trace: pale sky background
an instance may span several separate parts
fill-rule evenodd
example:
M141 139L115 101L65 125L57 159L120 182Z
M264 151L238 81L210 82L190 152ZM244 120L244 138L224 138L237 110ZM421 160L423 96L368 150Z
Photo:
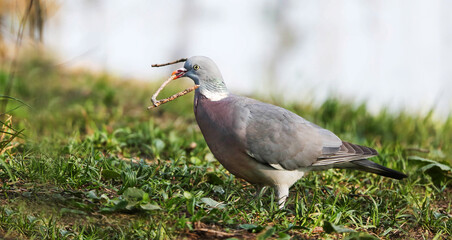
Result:
M405 109L417 113L424 113L434 105L440 114L446 117L452 108L452 0L398 0L367 1L323 0L318 1L296 0L277 1L247 0L217 1L199 0L195 1L117 0L66 0L60 2L60 10L48 20L45 31L45 44L58 54L60 61L71 67L83 66L97 70L105 70L120 76L137 78L146 81L164 81L179 65L151 70L150 64L161 63L195 55L204 55L213 59L219 67L231 92L246 94L258 93L264 96L284 96L285 100L302 102L313 100L320 104L329 94L357 101L367 101L373 112L386 105L394 110Z

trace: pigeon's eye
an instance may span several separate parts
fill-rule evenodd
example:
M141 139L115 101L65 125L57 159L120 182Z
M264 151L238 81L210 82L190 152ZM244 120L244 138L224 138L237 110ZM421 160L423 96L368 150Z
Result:
M199 70L200 66L199 68L199 65L194 65L193 68L195 71Z

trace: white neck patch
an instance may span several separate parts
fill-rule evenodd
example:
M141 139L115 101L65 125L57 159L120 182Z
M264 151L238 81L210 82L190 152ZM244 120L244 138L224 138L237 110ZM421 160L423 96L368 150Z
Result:
M212 101L218 101L223 99L227 97L228 96L228 92L212 92L205 89L204 88L201 92L206 98Z

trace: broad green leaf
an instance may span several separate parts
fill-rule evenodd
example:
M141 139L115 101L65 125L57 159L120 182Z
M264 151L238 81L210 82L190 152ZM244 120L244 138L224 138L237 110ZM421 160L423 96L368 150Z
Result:
M356 232L353 230L340 225L336 225L331 223L325 220L323 228L325 232L330 234L331 233L339 233Z
M440 169L437 170L446 171L452 171L452 170L449 166L439 163L433 163L426 165L419 169L420 171L424 172L431 169L436 167Z
M7 216L10 216L15 213L14 211L8 208L4 208L4 212L5 212Z
M209 152L209 153L206 154L204 158L207 162L212 162L216 161L216 160L213 154Z
M430 159L428 159L416 156L409 156L408 159L416 162L424 166L418 169L418 173L419 172L429 175L431 178L433 183L438 186L448 179L452 178L452 168L449 166Z
M291 236L289 234L281 232L282 233L278 233L278 240L287 240L291 239Z
M132 210L138 207L139 206L139 202L135 201L128 201L128 203L126 207L125 208L125 209L130 210Z
M145 193L143 190L133 187L131 188L127 188L122 195L125 199L135 201L140 201L142 200Z
M153 142L153 144L155 147L156 152L160 152L165 148L165 144L164 141L163 141L160 139L154 139Z
M214 185L213 190L215 193L224 194L225 192L225 190L220 186L215 186Z
M258 225L250 224L241 224L237 227L247 230L250 230L255 229L259 227Z
M62 208L60 211L61 214L69 213L76 214L86 215L86 212L79 210L76 209Z
M59 229L59 233L64 237L71 235L73 234L71 232L64 229Z
M96 194L95 190L92 190L87 192L86 191L85 196L91 199L96 199L94 200L100 199Z
M141 201L144 202L149 202L150 201L149 194L146 192L144 192L143 196Z
M267 230L263 232L258 235L257 238L259 240L263 240L268 239L275 233L276 229L274 227L270 227L266 229Z
M193 194L189 193L191 192L186 191L185 190L183 194L186 199L192 199L193 198Z
M33 223L38 220L37 218L31 215L28 215L27 218L30 223Z
M226 204L218 202L210 198L201 198L201 202L202 202L209 206L210 207L214 208L223 209L226 207Z
M424 167L419 170L423 171L427 170L432 167L430 165L439 167L441 170L446 171L452 171L452 168L449 166L438 162L433 160L424 158L417 156L411 156L407 158L410 160L426 163L428 167L429 166L431 167L426 168Z
M354 232L356 233L351 233L351 234L344 238L344 240L379 240L379 238L374 236L367 233L361 232L358 233Z
M120 200L122 201L116 202L118 203L114 205L113 208L114 211L120 210L124 210L127 206L128 205L128 201L124 200Z
M238 228L240 228L250 231L248 232L253 232L257 233L262 231L264 228L265 227L253 224L242 224L238 226L240 227Z
M161 209L160 206L154 204L148 203L144 204L141 204L140 207L144 210L159 210Z
M218 175L212 172L210 172L206 174L207 176L207 182L214 185L223 185L223 183L224 183L222 179L218 177Z
M116 179L120 178L121 176L118 172L111 170L105 169L103 170L102 171L102 176L105 180Z
M199 165L203 164L202 160L197 157L190 157L190 162L195 165Z

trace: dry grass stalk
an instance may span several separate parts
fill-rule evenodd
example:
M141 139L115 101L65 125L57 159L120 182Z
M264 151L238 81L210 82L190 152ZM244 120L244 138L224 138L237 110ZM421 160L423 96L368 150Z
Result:
M6 152L6 151L15 147L19 144L17 143L12 143L12 142L16 137L18 134L12 130L12 116L10 115L6 115L7 117L0 129L0 134L1 132L0 139L0 155Z

